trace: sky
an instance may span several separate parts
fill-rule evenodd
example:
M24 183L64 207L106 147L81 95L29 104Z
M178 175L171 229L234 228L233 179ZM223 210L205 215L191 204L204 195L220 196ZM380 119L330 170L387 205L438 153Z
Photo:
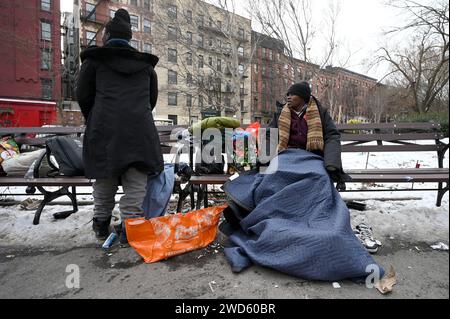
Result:
M335 61L335 66L342 66L350 70L370 76L380 80L387 71L387 66L373 67L369 67L378 48L387 43L394 41L386 37L383 32L394 26L399 25L403 22L405 18L403 14L385 5L386 0L340 0L341 9L338 21L337 34L341 41L339 53L340 57ZM314 6L314 13L318 20L317 25L321 24L320 17L325 16L325 12L328 6L329 0L316 0L312 2ZM243 16L249 17L246 6L247 1L252 0L236 0L236 12ZM73 5L73 0L61 0L61 11L72 11ZM342 65L342 60L347 60L348 55L352 58L346 63ZM258 31L257 23L252 23L252 27Z

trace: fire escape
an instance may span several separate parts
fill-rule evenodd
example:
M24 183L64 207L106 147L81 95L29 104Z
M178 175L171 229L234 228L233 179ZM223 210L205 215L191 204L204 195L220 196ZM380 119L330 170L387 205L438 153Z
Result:
M105 2L109 2L111 0L99 0L96 4L89 12L81 10L80 15L80 19L83 24L90 23L91 23L97 26L97 30L95 36L87 41L87 39L85 39L85 45L80 47L84 48L95 44L95 42L98 37L102 32L107 22L109 17L107 16L101 15L101 16L97 14L97 7L103 3Z

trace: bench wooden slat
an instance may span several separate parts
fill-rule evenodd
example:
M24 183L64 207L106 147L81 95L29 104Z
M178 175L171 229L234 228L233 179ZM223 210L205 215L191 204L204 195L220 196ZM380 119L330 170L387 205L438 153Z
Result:
M406 129L429 130L438 130L442 126L438 123L429 122L431 123L374 123L352 124L337 124L336 126L338 130L365 130L386 129Z
M444 135L441 133L435 132L437 133L409 133L387 134L341 134L341 141L375 141L379 140L384 141L409 140L424 140L443 139Z
M345 170L345 172L352 175L359 174L390 174L397 175L401 174L405 175L416 174L449 174L449 168L397 168L393 169L349 169Z
M449 174L410 174L412 175L398 174L399 175L393 174L350 174L353 180L352 182L369 182L388 183L419 182L448 182L449 178Z
M345 145L345 144L341 146L342 152L406 152L429 151L437 151L440 147L436 145L363 145L359 146L355 145Z
M0 177L0 186L90 186L93 184L93 180L87 179L84 177L66 177L44 178L37 178L27 179L19 177Z
M4 127L0 129L0 135L13 134L79 134L84 133L85 127L12 127L4 128Z

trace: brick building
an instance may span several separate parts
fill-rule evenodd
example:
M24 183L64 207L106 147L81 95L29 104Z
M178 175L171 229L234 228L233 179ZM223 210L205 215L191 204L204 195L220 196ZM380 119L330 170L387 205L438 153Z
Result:
M0 37L2 41L0 48L0 97L4 98L0 106L1 125L11 125L15 126L30 125L24 118L32 116L34 120L33 125L51 124L55 121L57 108L55 102L61 99L61 66L60 25L60 5L58 0L2 0L0 7Z
M0 48L0 67L1 71L0 84L0 96L59 101L61 94L61 72L60 63L61 59L60 36L60 13L59 0L30 0L26 1L2 0L0 15L0 33L2 41Z

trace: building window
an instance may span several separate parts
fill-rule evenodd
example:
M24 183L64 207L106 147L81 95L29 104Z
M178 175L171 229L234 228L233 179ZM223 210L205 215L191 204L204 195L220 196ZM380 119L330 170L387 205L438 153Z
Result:
M87 31L86 32L86 45L88 46L97 44L96 43L96 34L95 32Z
M188 86L189 84L189 86L193 84L193 78L191 73L187 73L186 82Z
M144 43L143 51L146 53L152 53L152 45L147 43Z
M239 73L242 75L244 72L244 65L243 64L239 64Z
M130 17L131 27L133 31L139 31L139 17L134 15L130 15Z
M199 34L199 39L198 43L199 47L203 48L204 44L204 36L203 34Z
M128 1L131 2L129 4L134 6L138 6L138 0L132 0Z
M110 13L110 17L111 19L114 18L116 11L114 10L110 10L109 13Z
M41 49L41 70L51 70L51 62L52 58L51 51L48 49Z
M191 116L190 125L192 125L198 122L198 117L196 116Z
M168 105L175 106L177 105L177 93L175 92L168 92Z
M189 9L186 13L186 19L188 23L192 23L193 16L192 13L191 9L190 11Z
M198 58L198 66L199 68L203 68L204 66L204 62L203 55L199 55Z
M217 69L220 73L222 70L222 63L221 59L217 59Z
M244 48L243 47L239 47L238 50L238 52L239 56L243 57L244 55Z
M168 8L168 16L173 19L177 19L177 6L173 5L169 5Z
M193 36L192 32L188 31L187 34L187 43L188 45L192 45L193 41Z
M168 52L168 61L173 63L177 63L177 50L175 49L170 49L169 47Z
M198 19L198 25L199 27L203 27L204 25L204 16L202 15L200 15Z
M197 83L199 87L202 87L204 83L204 77L202 75L198 75L198 81Z
M244 29L240 28L238 30L238 37L241 39L245 39L245 34Z
M245 94L245 90L244 83L240 83L240 95L244 95Z
M245 109L245 101L244 100L240 100L240 103L241 111L244 111Z
M96 15L95 11L96 7L95 5L90 3L86 3L85 6L86 10L85 15L87 19L88 16L88 20L93 21L97 20L96 19Z
M192 95L188 94L186 96L186 106L188 107L192 107Z
M177 38L177 32L175 27L169 26L168 29L168 40L175 40L176 42Z
M168 115L168 119L171 120L172 120L173 125L178 125L178 119L177 121L178 116L176 115Z
M209 47L212 47L213 45L213 39L211 36L208 41Z
M41 10L47 11L51 11L51 0L41 0Z
M152 0L144 0L143 3L144 8L147 10L152 11L153 7L152 9Z
M68 39L69 44L74 44L74 31L75 30L71 29L69 31L69 41ZM72 45L71 48L72 49L73 49ZM72 52L71 53L72 55Z
M41 21L41 40L51 41L51 24L43 21Z
M213 58L211 56L208 58L208 62L210 63L208 63L210 67L213 67Z
M151 34L151 24L150 20L146 19L144 19L144 32L150 34Z
M131 46L137 50L139 50L139 41L135 40L131 40L130 43Z
M177 72L170 70L168 72L168 84L177 84Z
M198 105L200 109L203 109L204 106L203 97L202 95L199 95Z
M269 60L273 60L273 51L269 49Z
M42 98L45 99L52 99L52 83L51 79L41 79L41 90Z
M188 52L186 58L187 65L192 66L193 63L192 52Z

